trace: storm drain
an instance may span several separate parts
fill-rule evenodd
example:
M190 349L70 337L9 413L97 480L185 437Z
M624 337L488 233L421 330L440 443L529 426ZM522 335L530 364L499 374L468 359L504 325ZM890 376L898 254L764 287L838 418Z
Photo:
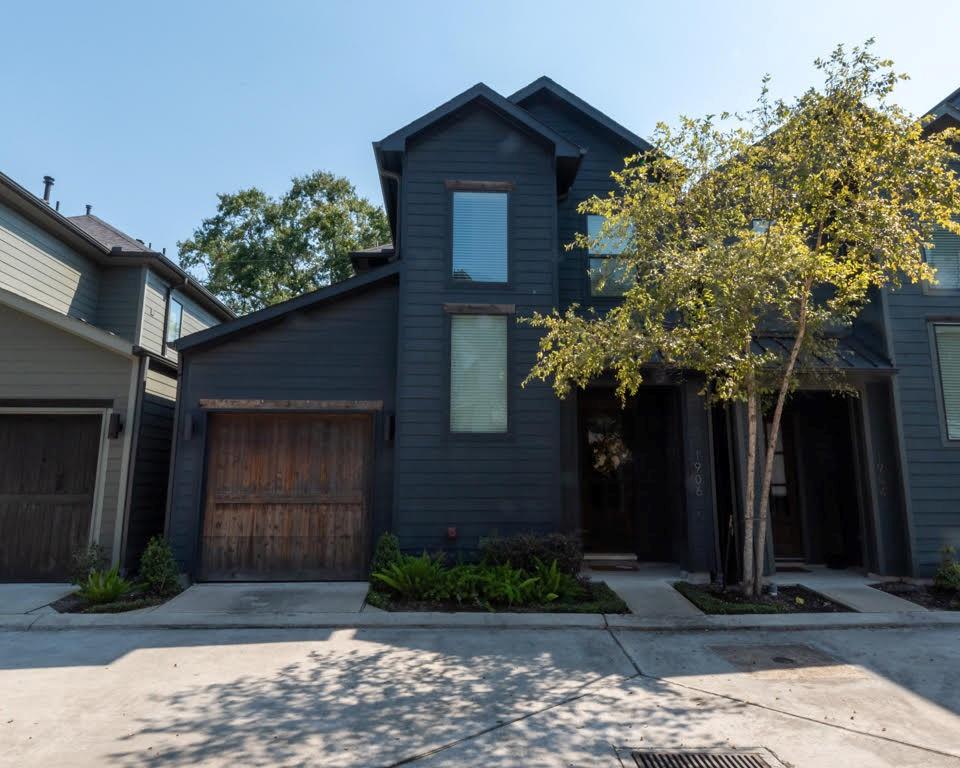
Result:
M639 768L774 768L774 764L770 762L759 752L728 751L694 752L633 751L632 755Z

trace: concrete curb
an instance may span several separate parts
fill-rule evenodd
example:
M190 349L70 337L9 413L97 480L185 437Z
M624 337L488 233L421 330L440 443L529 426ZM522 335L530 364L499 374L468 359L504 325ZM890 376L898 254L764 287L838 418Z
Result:
M485 629L612 629L628 631L669 632L736 630L802 630L870 628L931 628L960 626L960 612L933 611L877 614L863 613L709 616L650 619L635 615L603 615L597 614L376 612L311 614L297 613L251 615L158 611L147 610L122 614L57 614L0 616L0 631L50 631L84 629L362 629L390 628Z

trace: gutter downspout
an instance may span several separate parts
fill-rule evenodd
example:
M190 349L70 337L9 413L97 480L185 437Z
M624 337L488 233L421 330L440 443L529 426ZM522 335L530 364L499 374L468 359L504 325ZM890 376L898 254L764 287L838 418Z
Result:
M394 250L395 258L400 258L400 235L401 229L400 216L401 194L401 175L396 172L385 170L380 170L380 175L395 182L397 187L397 196L395 206L395 210L396 230L394 240Z

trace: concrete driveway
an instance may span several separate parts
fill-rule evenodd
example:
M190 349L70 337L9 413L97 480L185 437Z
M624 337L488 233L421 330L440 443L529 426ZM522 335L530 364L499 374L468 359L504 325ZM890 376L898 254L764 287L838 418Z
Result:
M74 585L59 583L48 583L26 584L8 583L0 585L0 615L26 614L40 609L77 589Z
M960 666L956 662L959 629L656 633L591 630L125 630L0 632L0 765L147 766L317 765L332 766L628 766L631 748L761 748L790 766L960 766Z
M368 582L292 582L288 583L257 583L195 584L176 597L151 612L156 615L185 614L226 614L237 616L261 617L276 614L304 614L349 613L361 611L368 589Z

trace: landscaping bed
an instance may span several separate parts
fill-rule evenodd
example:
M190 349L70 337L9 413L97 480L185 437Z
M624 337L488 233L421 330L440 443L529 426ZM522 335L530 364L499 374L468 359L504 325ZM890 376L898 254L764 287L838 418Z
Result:
M777 595L764 594L758 597L747 596L735 589L723 589L710 585L696 585L685 582L678 582L674 584L675 589L704 613L716 615L808 613L828 613L853 612L851 608L835 602L812 590L798 585L788 586L779 586Z
M579 543L573 536L525 534L504 538L496 537L482 541L479 562L447 564L444 553L414 555L402 554L398 538L385 533L377 543L367 599L369 605L391 611L488 611L570 613L630 613L626 604L608 585L579 576L582 555Z
M52 603L51 607L61 613L120 613L158 606L181 592L178 580L178 568L168 544L162 537L154 537L148 544L141 558L136 580L129 580L120 574L117 566L108 570L102 547L95 545L74 552L72 560L72 582L78 587L76 591Z
M884 592L907 600L931 610L960 610L960 592L952 589L938 587L934 585L920 585L901 582L888 582L870 585L874 588Z

